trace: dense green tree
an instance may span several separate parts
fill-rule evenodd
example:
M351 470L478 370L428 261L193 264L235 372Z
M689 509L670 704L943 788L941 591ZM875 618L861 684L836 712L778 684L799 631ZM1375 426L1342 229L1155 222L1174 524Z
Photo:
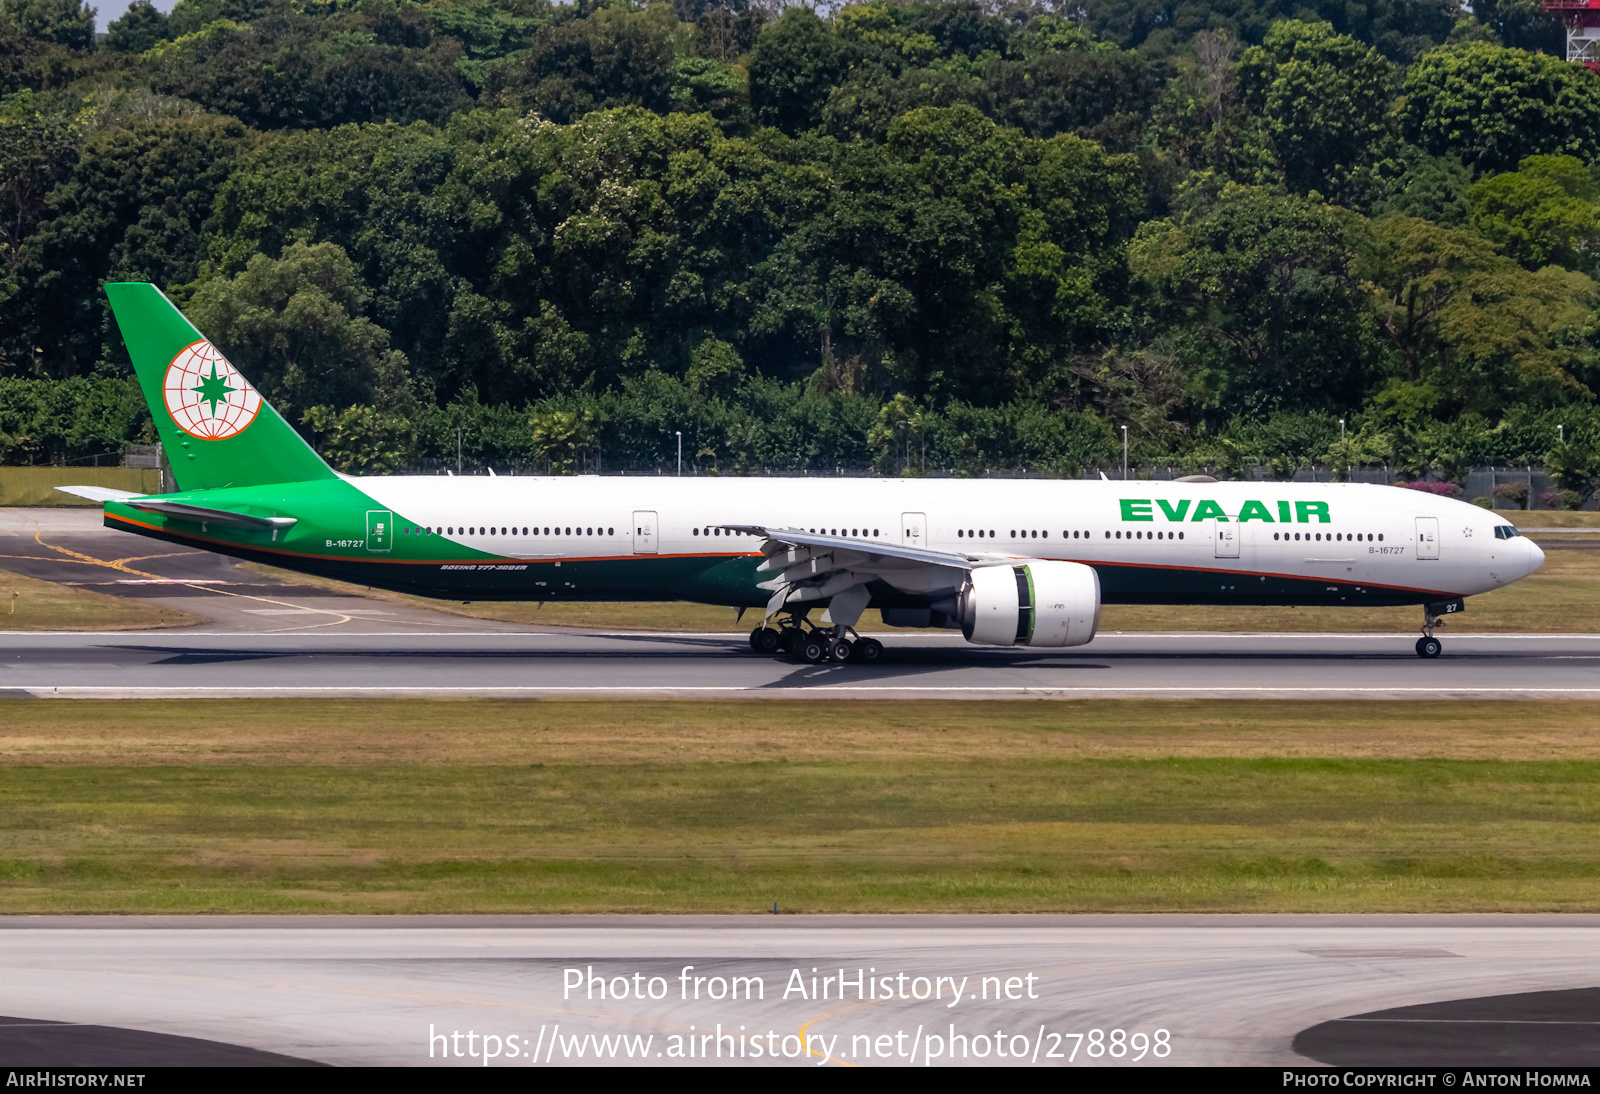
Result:
M0 304L21 291L19 276L24 242L30 237L47 208L46 197L70 171L78 154L65 117L45 112L42 97L25 93L14 96L0 112ZM15 344L9 346L9 358L0 356L0 365L14 369L31 357L32 346L23 346L21 356ZM6 341L0 341L0 354L7 355Z
M751 102L760 120L792 135L812 127L821 120L821 109L844 71L848 51L831 29L809 10L791 7L774 23L764 29L752 52L749 64Z
M152 433L149 414L137 382L130 377L79 377L61 381L9 377L0 379L0 464L49 464L99 455L118 457L130 442L150 443Z
M240 274L255 253L278 254L298 239L337 244L359 267L372 295L365 312L388 331L422 376L443 385L445 397L476 375L452 375L463 339L470 345L484 312L497 313L494 303L469 295L457 301L462 284L484 278L502 215L533 196L535 181L505 162L502 150L482 145L481 125L460 120L450 134L426 124L357 126L271 135L243 157L217 195L208 231L207 268L212 274ZM525 130L510 117L496 116L494 134L514 144ZM460 154L472 162L467 187L452 184Z
M536 32L529 48L487 66L487 85L498 101L566 124L595 109L634 105L660 112L670 109L674 70L672 36L679 26L668 8L659 5L641 12L630 12L621 7L605 7L586 18L566 17Z
M1238 79L1239 41L1230 34L1203 32L1193 38L1191 56L1179 58L1164 91L1153 108L1149 133L1154 150L1160 157L1152 181L1167 188L1174 183L1167 172L1187 173L1190 181L1210 186L1210 180L1218 179L1250 184L1277 181L1281 176L1261 119L1250 114L1241 101Z
M1600 76L1557 58L1478 41L1429 51L1406 74L1403 122L1408 140L1437 155L1456 155L1477 172L1509 171L1530 154L1569 154L1589 162L1600 156Z
M1498 253L1491 243L1472 233L1398 215L1375 222L1358 269L1368 287L1376 330L1396 351L1405 381L1417 392L1429 393L1412 417L1449 407L1496 415L1517 398L1556 399L1584 392L1584 381L1595 365L1586 330L1596 298L1596 284L1584 275L1549 266L1532 272Z
M761 11L746 9L736 13L726 8L711 7L705 10L694 19L694 29L689 46L697 56L726 63L733 62L752 48L765 20Z
M147 0L135 0L123 15L109 24L104 44L109 49L120 52L138 54L150 49L168 39L168 16Z
M36 344L45 348L53 375L64 376L88 371L107 357L107 338L116 344L100 285L107 279L149 280L164 286L183 285L197 276L201 229L216 193L251 134L234 119L203 115L142 119L106 126L87 135L73 171L50 191L38 226L22 247L22 265L30 285L18 299L20 324L0 335L25 350Z
M416 457L417 434L414 424L401 414L382 411L373 406L356 404L337 412L329 405L310 406L300 420L317 450L335 469L345 473L378 475L393 474L405 470Z
M834 183L825 206L783 239L760 269L755 330L814 331L827 384L853 389L861 369L878 370L915 393L993 403L1036 381L1056 359L1093 343L1110 306L1106 293L1120 272L1121 247L1131 232L1139 203L1134 162L1070 135L1037 142L995 125L971 107L916 110L895 121L884 146L838 145L827 170Z
M1442 44L1451 32L1458 9L1454 5L1413 0L1379 0L1358 6L1335 0L1216 0L1203 4L1174 0L1090 0L1083 9L1092 28L1124 47L1144 46L1146 50L1168 49L1206 31L1224 31L1248 43L1261 43L1274 23L1286 19L1329 22L1337 32L1371 45L1392 61L1405 62L1432 46Z
M482 86L486 76L486 63L528 47L536 31L554 18L550 5L541 0L451 0L451 2L429 4L426 10L430 25L435 33L447 35L461 43L464 56L455 67L475 86Z
M1565 49L1564 30L1559 19L1553 17L1539 0L1473 0L1470 6L1474 16L1494 34L1500 45L1560 56Z
M86 9L74 0L5 0L0 6L0 97L22 90L59 91L94 70L94 55L90 52L93 42L93 9Z
M94 46L94 9L86 6L81 0L0 0L0 25L29 38L57 44L71 49L88 50Z
M1371 158L1387 132L1386 116L1394 88L1391 67L1376 50L1349 37L1336 34L1330 23L1310 24L1288 19L1271 27L1262 45L1246 50L1239 65L1240 92L1245 108L1260 117L1288 187L1302 194L1315 189L1326 195L1345 195L1364 188L1356 175Z
M1381 194L1372 210L1376 214L1392 213L1420 218L1451 227L1465 225L1471 217L1471 206L1466 195L1472 183L1472 173L1455 156L1433 156L1411 145L1406 145L1378 162L1375 169L1375 189Z
M426 119L441 120L468 103L464 82L454 66L461 57L461 45L451 37L432 41L424 15L410 8L395 16L352 12L335 26L284 8L276 8L245 25L222 19L166 45L151 63L151 85L156 91L201 103L213 111L232 115L257 128L317 128L352 122ZM382 41L375 31L389 25L391 42ZM416 31L412 39L395 27ZM419 45L391 44L394 39Z
M717 118L730 132L741 132L748 129L751 118L748 106L748 89L741 70L724 62L708 58L691 56L680 58L675 65L671 100L675 108L686 113L708 113Z
M1577 270L1593 270L1600 261L1600 183L1582 162L1570 156L1535 156L1525 159L1517 170L1482 180L1468 192L1474 229L1500 246L1504 252L1532 269L1553 263Z
M547 0L180 0L168 17L139 2L94 49L80 0L0 0L0 373L72 378L0 390L0 454L30 460L109 450L146 426L114 411L108 378L127 369L100 287L112 276L154 279L203 320L340 468L378 471L431 460L602 468L670 463L678 430L699 473L856 468L977 474L1027 467L1065 473L1121 456L1117 425L1128 424L1136 458L1225 472L1371 461L1456 477L1469 462L1545 459L1555 424L1572 424L1580 446L1600 442L1600 334L1593 283L1600 128L1595 75L1555 59L1561 29L1533 0L1482 0L1471 17L1434 0L1101 3L1071 15L964 0L877 0L784 13L743 0L554 4ZM99 400L84 427L52 392Z
M212 24L225 21L237 24L247 24L270 13L276 8L282 8L282 0L177 0L168 18L167 32L170 39L195 34Z
M388 333L363 315L369 294L353 261L334 243L293 243L276 259L257 253L237 277L212 279L201 286L188 303L189 316L290 422L299 420L315 407L340 408L359 403L387 413L415 412L414 394L404 354L390 348ZM339 419L324 408L308 420L337 429Z
M1113 50L1076 48L1066 51L1053 51L1015 61L997 61L984 73L985 95L980 101L996 121L1019 128L1031 136L1045 137L1069 131L1123 152L1137 145L1160 87L1149 65L1136 54Z
M1212 406L1258 414L1278 407L1340 409L1358 405L1366 380L1361 341L1362 293L1353 269L1361 232L1358 218L1337 209L1259 188L1229 185L1203 213L1142 226L1130 258L1134 271L1151 293L1154 307L1190 332L1188 340L1196 357L1196 381Z

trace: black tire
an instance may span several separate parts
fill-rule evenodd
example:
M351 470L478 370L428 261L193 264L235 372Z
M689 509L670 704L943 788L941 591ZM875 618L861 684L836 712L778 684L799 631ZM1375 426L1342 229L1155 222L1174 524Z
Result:
M829 650L829 658L836 663L843 663L853 660L854 644L846 639L839 639L830 643Z
M794 653L797 640L802 636L802 632L797 628L791 627L785 627L779 633L778 649L785 653Z
M854 658L858 663L871 664L876 663L882 660L885 650L884 646L877 639L867 638L855 643Z
M1427 659L1434 659L1440 656L1442 649L1442 644L1437 638L1425 636L1418 640L1415 647L1418 656Z
M780 633L771 627L761 626L752 631L750 638L750 646L756 653L764 655L771 655L779 650L780 642Z
M819 663L826 659L828 652L828 647L822 640L813 636L806 636L795 643L793 651L801 660L812 663Z

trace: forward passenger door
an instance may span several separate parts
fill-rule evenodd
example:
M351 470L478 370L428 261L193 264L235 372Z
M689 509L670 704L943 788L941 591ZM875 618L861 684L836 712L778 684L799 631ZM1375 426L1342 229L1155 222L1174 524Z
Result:
M1435 517L1417 517L1416 524L1417 559L1436 560L1440 558L1439 532L1439 520Z

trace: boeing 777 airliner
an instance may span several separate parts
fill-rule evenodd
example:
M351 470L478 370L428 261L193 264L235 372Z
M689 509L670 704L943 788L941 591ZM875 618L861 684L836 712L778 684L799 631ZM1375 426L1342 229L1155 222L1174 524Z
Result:
M1543 552L1492 511L1425 493L1372 485L1220 482L725 478L347 476L334 472L155 286L124 282L105 287L174 473L176 492L146 496L84 486L69 491L103 502L107 526L291 569L426 596L464 600L685 600L762 611L749 642L757 652L787 651L804 659L875 661L884 647L853 629L866 609L878 609L889 626L958 628L973 644L1067 648L1093 640L1102 603L1233 605L1421 605L1424 615L1418 655L1437 657L1439 617L1461 609L1465 597L1505 586L1541 566Z

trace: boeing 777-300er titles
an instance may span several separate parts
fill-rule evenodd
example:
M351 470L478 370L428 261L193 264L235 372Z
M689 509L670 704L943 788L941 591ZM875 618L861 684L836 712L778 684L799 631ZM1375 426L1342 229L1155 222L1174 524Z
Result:
M1217 605L1422 605L1421 657L1439 656L1434 627L1472 595L1505 586L1542 565L1543 552L1492 511L1426 493L1371 485L1299 483L623 477L349 476L334 472L153 284L121 283L105 289L171 463L177 492L147 496L91 487L65 489L103 503L107 526L296 570L424 596L462 600L691 601L763 611L750 645L764 654L781 648L807 660L877 660L884 647L853 630L865 610L877 608L890 626L959 628L973 644L1069 648L1093 639L1102 603Z

